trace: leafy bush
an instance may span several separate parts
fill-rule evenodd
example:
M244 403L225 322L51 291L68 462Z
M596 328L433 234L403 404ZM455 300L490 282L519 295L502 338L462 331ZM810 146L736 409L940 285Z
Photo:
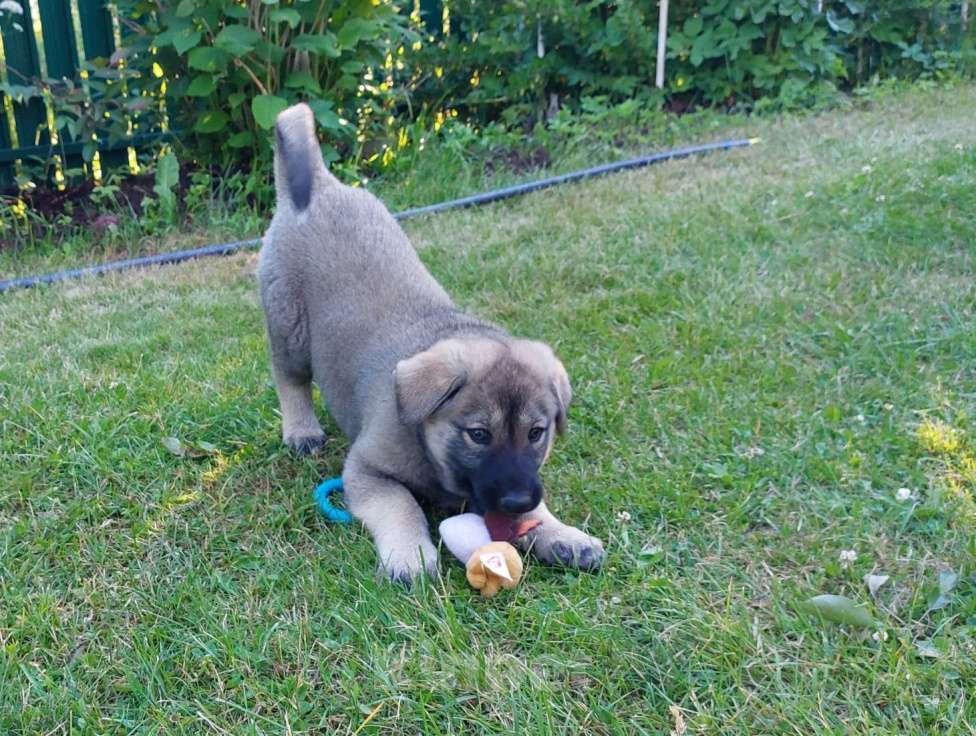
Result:
M846 72L837 46L833 42L825 15L811 10L810 3L799 0L711 0L698 8L689 3L679 3L673 16L674 29L668 38L670 91L688 95L708 104L749 105L760 97L781 98L794 107L805 95L826 81L829 85L844 77Z
M137 32L132 36L135 50L157 49L153 57L167 80L171 114L182 122L184 142L205 159L224 164L267 153L276 114L300 99L309 103L326 138L323 153L329 161L361 155L369 126L393 103L390 81L376 78L391 62L397 45L408 42L414 34L395 5L362 0L339 3L322 0L288 3L277 0L248 0L244 4L227 0L144 0L127 9Z
M842 45L847 77L854 86L873 78L910 77L947 71L962 60L961 55L966 46L965 30L961 23L961 3L954 0L887 0L883 2L869 2L865 0L847 0L831 3L825 18Z
M552 117L561 105L576 106L583 96L605 95L618 102L642 94L650 94L659 103L661 97L652 92L647 81L653 79L656 42L656 9L649 4L624 0L615 4L593 0L508 0L486 3L475 0L458 0L449 4L454 32L422 50L417 57L418 66L435 71L420 82L412 94L435 108L442 99L482 122L500 117L507 122L535 122Z
M714 0L703 3L678 2L671 19L676 30L669 35L670 85L671 93L685 93L709 104L732 103L749 105L760 99L787 107L804 107L835 86L850 88L877 76L916 77L948 70L952 64L952 52L960 48L963 38L959 3L946 0L893 0L886 2L863 0Z
M692 103L751 108L758 99L779 107L806 107L839 88L863 83L875 75L912 77L947 70L962 41L959 3L946 0L895 0L883 3L858 0L714 0L674 0L670 9L666 93L682 110ZM457 31L421 52L421 64L438 72L424 80L413 94L432 104L443 98L477 119L531 122L549 118L560 104L575 107L582 97L604 95L617 102L636 96L656 99L652 86L656 62L657 4L630 0L613 2L565 0L507 0L495 3L457 0L449 5Z

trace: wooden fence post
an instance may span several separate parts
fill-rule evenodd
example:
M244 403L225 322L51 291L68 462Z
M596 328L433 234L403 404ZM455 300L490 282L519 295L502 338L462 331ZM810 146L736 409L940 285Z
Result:
M659 0L659 21L657 51L656 70L656 87L661 90L664 85L668 12L668 0Z

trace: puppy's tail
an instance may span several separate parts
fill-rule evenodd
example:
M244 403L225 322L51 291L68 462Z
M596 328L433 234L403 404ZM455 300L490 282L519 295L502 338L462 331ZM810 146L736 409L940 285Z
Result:
M337 180L326 170L315 133L314 115L306 104L298 104L288 108L279 114L276 121L275 179L278 208L288 206L296 213L304 211L317 191L336 184Z

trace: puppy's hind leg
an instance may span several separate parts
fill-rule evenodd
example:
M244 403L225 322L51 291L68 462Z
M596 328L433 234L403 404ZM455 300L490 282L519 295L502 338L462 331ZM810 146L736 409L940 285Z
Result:
M316 416L312 399L310 376L298 376L277 365L278 361L274 361L273 370L282 418L282 435L284 443L299 455L305 455L317 451L324 443L325 435Z
M282 276L273 255L269 255L266 263L263 259L259 272L262 298L271 353L273 374L277 391L282 419L283 442L300 455L309 454L323 445L325 436L316 416L311 393L311 368L307 317L300 297L287 275Z

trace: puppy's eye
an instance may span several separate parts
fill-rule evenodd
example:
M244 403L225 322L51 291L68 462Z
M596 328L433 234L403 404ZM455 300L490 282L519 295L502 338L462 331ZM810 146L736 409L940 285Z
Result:
M536 427L531 429L528 435L528 438L531 443L535 443L539 441L543 436L545 432L545 428L540 427Z
M491 435L490 432L482 428L471 428L466 430L467 433L471 440L477 444L485 445L489 443L491 439Z

